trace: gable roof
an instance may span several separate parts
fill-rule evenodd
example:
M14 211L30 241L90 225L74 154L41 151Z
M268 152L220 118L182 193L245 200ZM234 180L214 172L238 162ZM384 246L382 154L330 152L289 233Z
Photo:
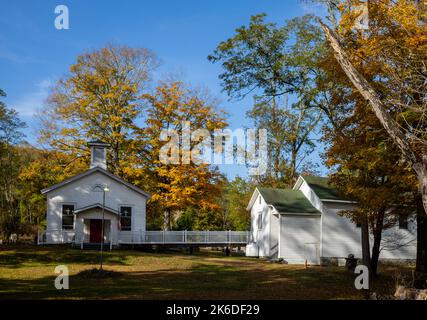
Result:
M302 175L302 177L318 197L322 200L339 200L343 201L348 199L342 196L334 186L330 184L330 179L326 177L321 177L306 175Z
M93 209L101 209L101 211L103 207L101 203L97 203L84 207L74 210L74 213L77 214ZM107 206L104 206L105 211L118 215L118 210L115 210Z
M256 188L260 193L268 205L272 205L279 213L295 213L316 214L320 214L320 211L317 210L304 195L301 191L297 190L284 189L270 188Z
M50 187L46 188L42 190L41 191L42 194L45 194L62 187L96 172L99 172L107 176L121 184L122 184L136 192L148 198L150 198L150 194L147 193L141 189L130 183L129 183L115 175L100 167L95 167L93 168L88 170L82 173L70 178L63 181Z

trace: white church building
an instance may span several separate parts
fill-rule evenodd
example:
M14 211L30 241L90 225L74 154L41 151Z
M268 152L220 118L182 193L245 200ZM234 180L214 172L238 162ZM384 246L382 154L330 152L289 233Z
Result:
M146 203L150 196L149 194L108 171L107 172L106 151L108 145L99 141L93 141L88 144L91 150L91 160L89 170L40 191L47 197L47 209L46 213L47 225L46 231L39 235L39 241L48 244L71 243L91 243L95 244L101 243L103 237L104 243L111 245L117 245L120 239L130 239L135 234L143 234L146 228Z
M271 257L281 258L290 264L310 264L343 263L350 253L357 258L361 258L361 228L348 218L338 214L341 211L355 208L358 204L339 196L338 192L330 186L327 178L310 176L300 176L292 189L256 188L247 207L251 215L251 228L250 235L251 241L246 248L246 256ZM401 217L394 227L384 230L380 259L401 260L414 260L416 256L416 223L412 217Z

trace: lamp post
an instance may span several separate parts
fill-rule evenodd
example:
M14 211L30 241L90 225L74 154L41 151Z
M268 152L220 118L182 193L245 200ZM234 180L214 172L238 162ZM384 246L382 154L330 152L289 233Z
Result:
M104 235L104 228L105 210L105 202L106 192L109 192L109 190L108 186L104 186L103 191L103 195L102 214L102 218L101 237L101 251L100 256L101 254L100 263L100 270L104 269L103 268L103 253Z

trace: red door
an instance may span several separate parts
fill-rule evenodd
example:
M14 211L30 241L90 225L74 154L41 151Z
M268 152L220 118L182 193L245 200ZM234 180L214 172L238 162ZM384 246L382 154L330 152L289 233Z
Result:
M91 219L90 222L90 242L93 243L101 243L102 235L102 220L96 219Z

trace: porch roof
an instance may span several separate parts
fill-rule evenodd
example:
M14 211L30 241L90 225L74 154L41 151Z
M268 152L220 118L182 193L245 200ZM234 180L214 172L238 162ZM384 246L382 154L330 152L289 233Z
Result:
M74 210L74 213L77 214L88 211L94 209L98 209L102 210L103 206L99 203L97 203L84 207ZM118 215L118 210L114 210L114 209L107 206L104 207L106 212L110 212L110 213Z

